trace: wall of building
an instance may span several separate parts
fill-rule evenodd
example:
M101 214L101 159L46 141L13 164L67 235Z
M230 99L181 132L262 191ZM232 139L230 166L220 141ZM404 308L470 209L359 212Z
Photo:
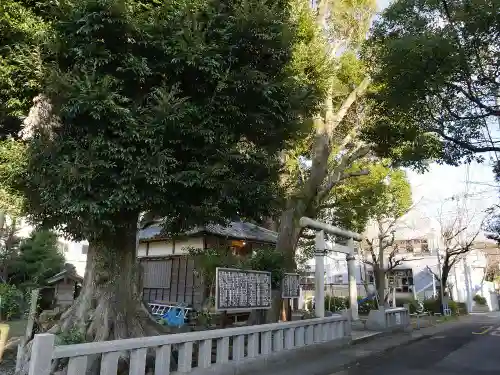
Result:
M88 241L76 242L68 241L62 238L58 239L59 247L65 258L67 263L70 263L74 265L77 273L82 277L84 276L86 264L88 247Z
M69 306L73 303L75 290L75 282L71 280L66 281L62 281L56 284L55 289L56 306L66 307Z
M139 244L138 253L138 257L157 257L173 255L180 255L187 254L187 248L204 248L204 242L203 237L193 237L191 238L186 238L178 240L167 240L148 242Z

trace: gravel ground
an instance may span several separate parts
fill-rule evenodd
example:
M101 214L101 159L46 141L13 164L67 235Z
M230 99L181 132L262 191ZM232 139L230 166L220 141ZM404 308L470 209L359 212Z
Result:
M0 375L13 375L15 371L15 367L17 347L15 348L6 349L3 355L2 361L0 364Z

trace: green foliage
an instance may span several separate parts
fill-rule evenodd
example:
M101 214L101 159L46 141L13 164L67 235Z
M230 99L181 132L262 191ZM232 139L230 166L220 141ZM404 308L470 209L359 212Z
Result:
M411 188L405 172L400 169L395 169L387 166L387 161L372 163L360 162L353 165L353 170L365 169L369 171L368 175L352 178L339 185L332 190L329 202L326 206L328 210L324 212L324 218L330 221L335 225L355 231L362 232L370 219L377 219L396 218L401 216L411 207L412 201Z
M9 320L13 318L18 318L22 315L23 309L23 295L21 291L13 285L2 283L0 286L0 319Z
M364 297L358 297L358 309L359 314L366 315L368 315L371 310L374 310L378 308L376 300L374 299L367 300L362 303L359 303L360 301L364 299Z
M27 238L20 243L18 256L14 258L9 269L9 280L12 284L27 286L43 285L46 279L63 270L65 262L65 258L60 252L57 243L57 235L50 231L42 230L40 231L35 231Z
M348 308L349 303L348 302L348 298L344 297L333 296L329 295L325 295L325 310L328 311L335 312L339 312Z
M277 251L274 247L263 247L265 248L255 249L250 257L242 261L241 267L243 268L261 271L266 271L271 272L271 285L273 289L280 289L282 280L286 271L285 256L282 252Z
M396 306L398 307L402 307L406 304L410 305L409 306L409 312L412 314L417 313L418 307L418 301L413 298L400 298L396 299ZM425 303L424 306L424 311L426 311L425 308Z
M40 51L38 46L43 39L47 29L46 23L21 3L15 0L2 0L0 4L0 137L17 134L20 129L22 115L26 116L35 96L39 92L42 73L42 65Z
M424 311L430 312L432 314L441 313L441 305L439 299L428 299L423 301ZM466 314L467 312L466 304L450 300L448 303L448 307L450 308L452 315Z
M188 255L194 258L195 266L195 271L198 276L202 278L205 286L206 286L211 290L215 287L216 270L218 267L233 268L238 266L239 262L238 258L234 255L230 249L226 247L219 248L211 248L207 249L195 248L188 248Z
M21 174L25 168L25 147L22 143L11 138L4 140L0 140L0 211L10 216L16 217L21 215L22 203L22 197L19 193L19 191L12 188L12 186L15 182L15 178Z
M86 342L84 334L76 328L72 328L69 330L60 332L57 336L58 340L58 344L63 345L69 345L82 343Z
M486 298L478 294L476 294L473 298L474 302L475 302L479 305L481 305L483 306L487 304Z
M147 211L166 218L165 226L168 231L177 232L201 223L222 222L236 214L242 217L258 217L271 211L277 195L279 164L277 153L300 132L303 118L315 113L325 91L316 81L326 67L313 65L318 61L294 60L294 52L309 37L292 18L289 6L282 2L270 4L264 0L219 2L205 0L168 2L148 10L132 1L110 0L78 0L73 2L66 13L52 23L54 36L46 46L46 78L44 87L61 124L48 131L39 130L29 143L27 150L27 170L19 175L15 184L26 196L26 208L32 220L47 227L56 227L76 239L108 241L109 246L115 245L111 238L135 225L138 213Z
M441 161L455 165L463 160L482 159L479 153L499 149L490 139L488 128L494 125L500 116L498 105L500 86L498 79L498 62L500 46L500 8L497 0L450 1L432 0L399 0L391 4L374 24L370 38L365 47L364 56L375 84L374 101L374 120L367 134L368 138L379 145L379 150L395 158L409 156L414 159L437 158Z
M229 248L212 248L208 249L190 248L187 253L195 259L196 273L203 278L205 285L211 289L215 286L216 267L237 268L272 272L272 289L279 289L285 272L285 259L283 254L270 247L265 247L260 249L255 249L250 257L244 258L236 256Z

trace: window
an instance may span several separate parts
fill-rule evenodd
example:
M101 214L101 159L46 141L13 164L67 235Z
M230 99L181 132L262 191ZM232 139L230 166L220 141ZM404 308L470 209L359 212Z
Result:
M421 250L423 252L430 252L428 242L425 238L423 241L422 239Z
M89 252L88 251L89 245L84 245L86 244L82 245L82 254L85 255Z
M368 283L373 284L375 283L374 272L372 271L367 271Z
M415 252L414 251L413 242L415 242L411 240L407 240L405 246L406 252L411 253Z
M397 292L408 293L412 291L413 282L413 273L411 269L407 269L403 270L395 270L391 272L388 276L388 285L395 288Z
M337 284L343 284L343 275L335 275L334 278L334 283Z

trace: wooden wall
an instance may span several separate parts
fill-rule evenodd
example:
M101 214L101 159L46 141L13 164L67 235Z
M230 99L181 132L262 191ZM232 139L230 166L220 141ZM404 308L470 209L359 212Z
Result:
M194 268L194 259L183 255L158 258L141 258L140 262L143 268L143 275L142 279L143 289L143 300L146 302L159 302L178 303L182 302L199 309L203 303L204 299L204 290L201 279L195 275Z

